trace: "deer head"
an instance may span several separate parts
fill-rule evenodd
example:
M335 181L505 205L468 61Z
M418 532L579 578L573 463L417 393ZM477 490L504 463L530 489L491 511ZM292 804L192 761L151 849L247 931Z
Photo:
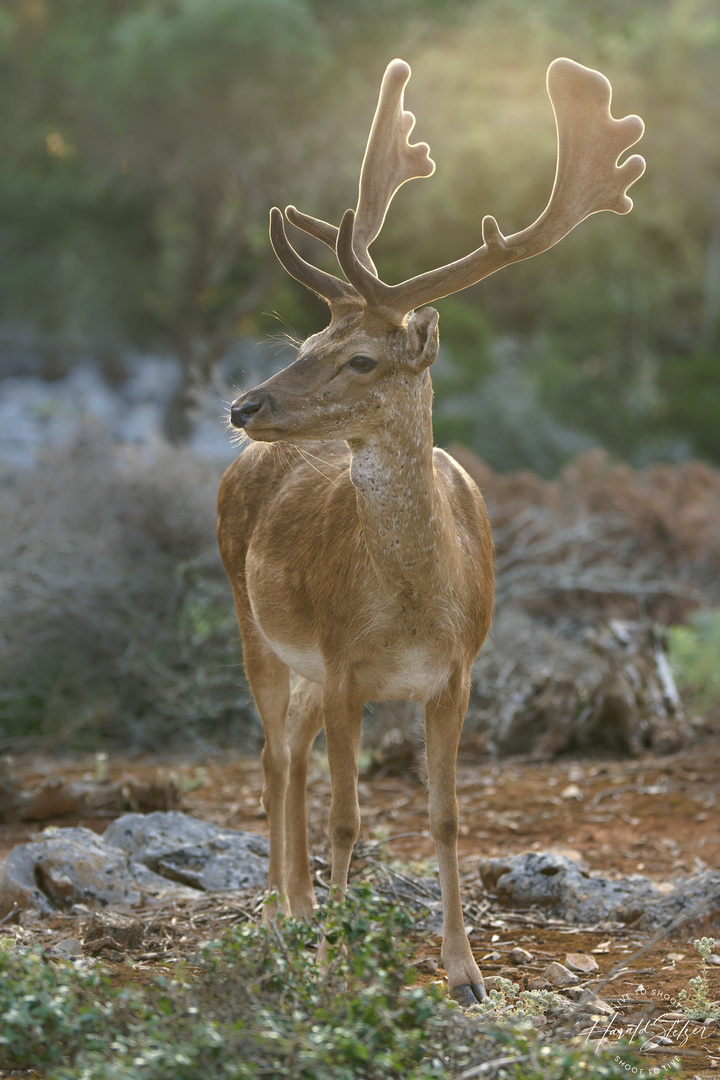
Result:
M431 176L435 169L427 144L408 142L416 120L404 107L404 91L411 69L403 60L393 60L386 69L362 166L357 209L346 211L339 228L288 206L284 214L288 221L333 249L346 281L307 263L288 242L282 211L274 207L270 216L270 239L280 263L295 278L326 301L331 310L331 325L302 344L295 364L236 400L231 409L231 423L257 441L366 438L375 424L388 422L377 402L428 391L427 369L438 353L438 314L426 304L471 286L508 264L532 257L553 246L586 217L603 209L626 215L633 206L626 190L644 173L645 161L637 154L618 165L619 157L642 137L644 126L638 115L615 120L610 113L611 85L601 73L561 57L549 66L546 84L555 114L558 146L555 183L546 209L531 226L505 238L493 217L482 218L482 245L464 258L392 286L380 280L368 249L379 234L392 198L406 180Z

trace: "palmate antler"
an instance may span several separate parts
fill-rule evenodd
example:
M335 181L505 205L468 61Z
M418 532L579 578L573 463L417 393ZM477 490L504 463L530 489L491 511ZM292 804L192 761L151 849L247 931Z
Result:
M287 207L287 220L334 248L347 283L303 261L287 240L280 210L271 211L271 239L278 258L288 272L333 305L360 298L401 325L409 311L471 286L505 266L533 256L553 246L589 215L606 209L625 215L633 206L626 192L645 170L644 158L635 154L618 166L620 155L642 137L644 122L634 114L617 121L610 113L612 89L604 75L563 57L552 62L547 72L547 87L556 118L558 149L555 183L548 205L538 219L526 229L504 238L493 216L482 219L483 245L466 257L393 286L381 282L367 250L379 233L394 192L408 179L431 175L434 170L427 145L407 142L416 119L403 108L404 88L410 76L410 67L401 60L393 60L386 70L363 164L357 211L347 210L339 229Z

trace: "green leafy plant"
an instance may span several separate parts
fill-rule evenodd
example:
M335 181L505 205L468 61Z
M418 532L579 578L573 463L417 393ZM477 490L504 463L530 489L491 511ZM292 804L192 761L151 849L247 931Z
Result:
M444 1079L485 1062L496 1076L556 1080L582 1075L598 1080L618 1075L614 1057L589 1050L579 1039L553 1042L516 1009L499 1023L494 1016L465 1014L436 987L411 986L411 913L374 897L366 886L350 893L344 903L329 902L311 922L283 918L273 925L240 924L205 947L192 963L156 976L148 986L115 988L99 969L86 972L65 961L51 963L35 953L18 951L7 938L0 948L0 1068L35 1069L53 1080L174 1080L249 1080L261 1075L299 1080L388 1080L401 1075L412 1080ZM318 969L315 957L321 935L329 943L329 964ZM526 1013L549 1003L525 995ZM499 996L509 1002L513 992L505 987Z
M498 977L494 980L493 988L483 1002L471 1007L468 1011L470 1015L495 1014L500 1013L506 1017L513 1016L534 1016L543 1015L554 1010L568 1008L568 1001L560 995L548 990L519 990L518 986L509 979Z
M671 627L668 632L670 659L681 689L687 693L691 702L698 711L704 712L715 702L720 701L720 609L706 609L696 613L686 625Z
M694 946L700 956L699 975L689 980L689 984L692 989L692 993L689 997L686 990L681 990L678 996L685 1013L689 1018L701 1020L720 1018L720 1002L709 1000L708 969L707 959L715 948L715 938L704 937L694 941Z

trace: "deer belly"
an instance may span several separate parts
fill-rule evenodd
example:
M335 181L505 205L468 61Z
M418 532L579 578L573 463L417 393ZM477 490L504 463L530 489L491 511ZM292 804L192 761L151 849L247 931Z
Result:
M277 657L285 663L293 672L302 676L310 681L323 684L325 676L325 667L322 654L318 648L303 648L280 642L273 641L268 639L268 643Z
M410 646L390 651L384 657L381 649L377 662L362 673L360 680L367 692L367 699L372 700L411 699L423 704L439 693L447 684L450 672L448 665L437 658L437 650L418 646Z
M379 650L373 662L365 664L353 673L355 684L359 686L366 700L413 699L424 704L443 689L447 684L449 673L447 665L438 661L436 653L421 647L409 647L399 650ZM302 647L265 638L275 654L294 672L313 682L323 684L325 677L325 666L320 648Z

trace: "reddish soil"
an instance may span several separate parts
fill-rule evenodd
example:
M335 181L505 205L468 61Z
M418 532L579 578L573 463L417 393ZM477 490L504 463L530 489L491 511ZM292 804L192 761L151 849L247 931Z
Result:
M679 1055L685 1077L713 1078L720 1067L720 1022L701 1025L678 1019L677 995L698 972L698 956L691 943L695 934L683 928L671 938L652 942L649 934L614 924L611 930L582 929L532 912L506 912L483 893L477 866L485 857L552 848L579 853L592 870L615 877L639 872L661 883L718 864L720 856L720 745L714 743L669 757L624 761L493 762L475 756L471 744L461 749L457 789L461 806L461 871L472 945L487 976L502 973L524 984L553 960L563 962L570 951L594 954L600 969L585 985L596 986L613 969L619 968L597 993L619 1013L614 1025L628 1036L635 1023L646 1022L648 1031L671 1039L660 1054L647 1055L647 1076ZM266 824L259 803L261 769L257 758L224 757L166 762L110 760L110 779L119 779L124 774L149 781L171 775L183 791L183 810L225 826L263 832ZM383 857L407 863L433 858L433 847L428 828L425 788L417 779L390 777L361 779L362 839L382 842ZM153 969L153 955L167 957L167 950L182 952L195 933L205 936L239 914L225 903L214 906L209 901L187 926L181 914L165 923L162 945L143 944L144 951L133 958L138 981ZM70 781L93 773L93 759L76 762L29 759L15 762L11 771L28 791L59 775ZM311 851L327 858L325 827L330 784L321 759L317 759L309 787ZM72 934L71 916L60 916L50 923L28 920L22 933L44 935L44 941ZM0 826L0 859L15 844L30 839L45 823ZM522 968L512 968L507 954L516 945L530 951L534 961ZM438 938L418 940L418 957L440 958ZM84 824L102 833L108 820L62 818L53 824ZM710 967L710 999L720 999L720 967ZM720 925L700 930L720 940ZM640 956L632 957L640 946L648 946ZM440 973L420 976L428 980L441 977Z

